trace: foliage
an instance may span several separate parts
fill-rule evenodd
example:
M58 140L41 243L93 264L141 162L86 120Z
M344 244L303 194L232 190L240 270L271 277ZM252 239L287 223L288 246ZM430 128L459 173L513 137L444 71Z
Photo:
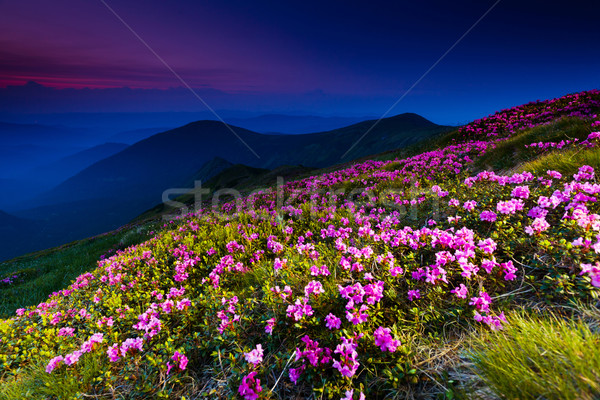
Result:
M597 350L600 340L598 334L592 332L587 324L582 322L570 322L555 315L533 316L515 314L509 318L509 323L503 331L483 334L475 336L470 356L477 372L488 386L501 398L538 399L593 399L600 397L600 354Z

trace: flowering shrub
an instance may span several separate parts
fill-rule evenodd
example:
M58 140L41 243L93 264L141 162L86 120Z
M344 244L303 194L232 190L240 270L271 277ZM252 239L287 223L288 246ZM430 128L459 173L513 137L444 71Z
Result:
M436 335L451 321L462 327L475 324L499 331L507 323L503 312L511 307L502 298L528 285L536 297L555 300L596 297L600 286L600 189L593 166L582 165L576 174L564 177L558 172L501 174L491 171L472 171L474 161L496 145L497 140L525 128L564 115L589 117L600 105L598 92L586 92L556 100L517 107L460 128L466 140L404 159L363 162L337 171L285 184L279 192L263 191L213 209L204 209L175 221L151 240L99 261L97 269L79 276L70 287L53 294L45 303L17 311L17 315L3 323L0 344L0 364L4 375L18 374L21 367L42 362L48 376L78 376L92 356L96 366L95 379L80 383L79 392L115 396L115 387L146 396L164 397L204 387L229 396L247 399L269 398L272 392L318 392L334 398L375 398L403 384L418 383L418 355L410 344L424 332Z

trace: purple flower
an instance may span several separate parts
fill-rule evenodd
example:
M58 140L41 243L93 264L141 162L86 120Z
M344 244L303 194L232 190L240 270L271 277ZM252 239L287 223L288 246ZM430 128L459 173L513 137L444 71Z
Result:
M459 287L457 287L450 292L453 293L459 298L466 299L468 294L468 290L466 286L465 285L461 283Z
M297 382L300 376L306 367L304 364L301 367L297 368L290 368L289 373L290 380L295 384L297 384Z
M486 210L487 211L482 211L480 215L480 219L483 221L493 222L496 221L497 217L496 213Z
M321 283L318 281L313 280L306 285L305 290L304 289L306 298L309 298L311 294L319 295L325 292Z
M360 365L358 361L358 354L356 350L357 345L354 343L353 339L348 339L341 336L342 344L338 344L334 353L336 354L340 354L340 360L333 360L333 367L337 369L344 376L349 378L354 376Z
M118 361L121 357L120 356L120 350L118 344L114 344L108 348L107 353L108 356L110 361L114 362Z
M487 238L487 239L480 241L479 240L478 246L483 252L487 254L491 254L496 250L497 246L496 242L492 239L491 238Z
M80 357L83 353L79 350L77 350L73 352L69 354L68 354L64 357L64 361L66 365L72 365L78 362L78 361Z
M339 329L341 325L341 319L337 317L334 314L330 313L325 317L326 323L326 327L330 330L335 329Z
M477 202L473 200L468 200L470 201L466 201L463 205L463 208L468 211L472 211L477 206Z
M519 198L526 199L529 197L530 193L529 187L527 186L516 186L511 193L511 196L515 198Z
M401 343L397 340L394 340L391 334L391 329L380 326L374 333L375 343L376 346L379 346L382 352L388 351L393 353Z
M178 363L178 368L182 371L186 369L188 362L188 358L183 354L177 351L176 350L173 356L172 355L172 360L176 363Z
M354 389L350 389L352 390L347 390L345 393L345 397L344 397L339 400L353 400L354 393ZM365 395L361 392L359 392L359 396L358 400L364 400L366 399Z
M273 331L276 322L275 318L271 318L266 321L267 322L267 326L265 328L265 332L271 335Z
M64 361L64 360L63 356L59 356L61 355L55 357L50 360L46 367L46 371L47 373L51 373L55 368L57 368L60 363Z
M420 294L420 290L416 289L417 290L409 290L407 294L409 300L412 301L415 299L419 299L421 297Z
M59 328L58 336L73 336L74 334L74 328L69 327L65 327L60 329Z
M258 399L259 395L263 388L260 386L260 379L254 379L258 372L253 371L242 379L242 383L240 385L238 389L239 394L246 400L254 400Z
M305 316L312 316L314 312L311 306L307 304L308 300L305 298L298 298L294 305L289 305L286 310L287 317L291 318L293 317L295 321L299 321Z
M261 344L258 344L255 349L254 349L249 352L244 354L246 361L254 365L255 366L261 363L263 359L263 355L264 353Z

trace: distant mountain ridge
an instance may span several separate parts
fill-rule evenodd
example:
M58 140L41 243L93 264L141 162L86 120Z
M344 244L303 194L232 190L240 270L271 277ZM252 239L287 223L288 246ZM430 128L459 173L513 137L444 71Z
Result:
M449 130L449 127L439 126L418 115L408 113L380 120L374 127L375 121L366 121L336 130L300 135L267 135L209 120L194 122L179 128L156 134L129 147L119 153L98 162L58 186L39 199L46 204L97 198L138 199L152 196L154 204L162 191L170 187L178 187L189 180L202 166L215 157L220 157L234 164L243 164L253 167L272 169L284 164L295 165L300 164L310 167L324 167L370 154L405 146L435 134ZM374 126L372 130L344 157L345 152Z
M61 182L98 161L117 153L129 147L126 143L105 143L84 150L61 159L52 163L35 169L31 172L37 179L52 183L54 185Z
M327 117L311 115L264 114L256 117L246 118L225 118L225 122L261 133L272 134L305 134L309 132L315 132L331 130L365 121L374 117L339 117L335 116Z
M274 176L282 165L294 166L303 165L306 170L334 165L364 156L398 148L452 129L451 127L437 125L415 114L405 114L384 119L375 125L375 121L367 121L334 130L301 135L267 135L213 121L197 121L178 128L156 134L95 163L40 196L19 211L11 208L10 212L18 217L40 221L41 226L30 232L27 252L98 234L126 224L137 216L162 202L165 189L178 189L179 193L193 188L196 180L205 182L222 173L217 186L244 181L243 186L249 186L254 178L266 183L274 180ZM343 158L344 153L373 126L372 130ZM258 158L236 135L260 156ZM0 259L5 258L6 254L0 254Z

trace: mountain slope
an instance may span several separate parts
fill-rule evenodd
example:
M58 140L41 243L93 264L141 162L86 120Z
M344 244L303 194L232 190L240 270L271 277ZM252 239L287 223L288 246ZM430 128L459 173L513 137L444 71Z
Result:
M267 191L242 199L241 210L229 203L168 223L150 239L102 259L67 288L59 287L45 303L25 302L13 318L0 322L3 339L0 343L0 393L6 398L88 397L129 398L234 398L238 394L245 399L322 397L354 399L410 398L416 393L424 398L477 397L506 397L508 387L512 398L598 398L600 361L597 300L600 295L600 189L596 175L600 167L600 90L508 109L470 124L440 138L413 156L361 162L285 184L281 192ZM471 368L486 358L486 348L505 355L499 367L505 374L482 380ZM514 320L536 317L547 321L535 336L522 331L513 343L506 339ZM487 170L489 156L509 156L502 166L511 172ZM473 337L484 347L477 355L470 351ZM547 156L566 159L549 169ZM536 165L531 171L513 172ZM18 292L20 282L10 289Z
M300 115L268 114L255 117L247 118L225 118L226 122L247 129L262 133L303 134L310 132L316 132L336 129L342 127L361 122L372 118L362 117L326 117L307 115Z
M105 143L84 150L61 159L50 164L39 167L29 172L29 175L38 180L42 180L51 185L55 185L76 174L82 170L99 161L115 154L127 148L128 144L118 143Z
M153 197L155 203L164 189L186 183L208 161L216 157L221 157L234 164L239 163L254 167L271 169L284 164L301 164L311 167L323 167L354 158L406 145L448 129L432 123L414 114L405 114L384 119L342 160L342 155L361 135L369 130L374 121L368 121L332 131L293 136L283 135L264 135L233 126L234 133L221 123L213 121L201 121L155 135L136 144L116 155L96 163L51 191L40 200L53 203L102 197L111 197L124 199ZM252 150L245 146L236 136L240 137Z

